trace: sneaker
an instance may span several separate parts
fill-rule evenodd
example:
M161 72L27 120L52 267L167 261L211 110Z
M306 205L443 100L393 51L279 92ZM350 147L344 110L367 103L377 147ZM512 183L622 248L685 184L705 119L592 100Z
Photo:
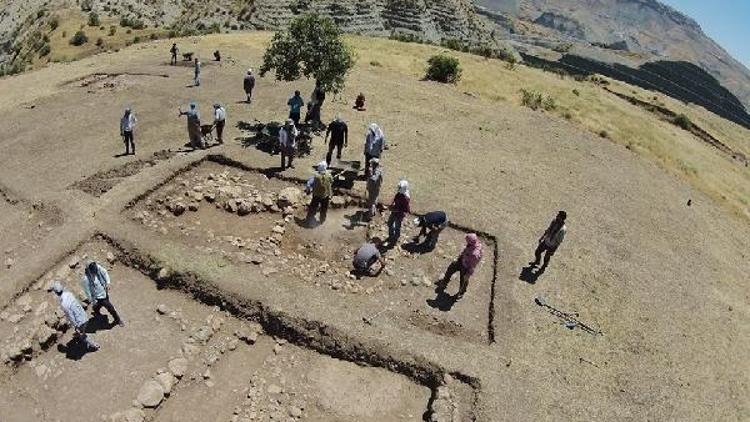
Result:
M116 324L120 327L125 327L126 325L124 321L123 320L119 320Z

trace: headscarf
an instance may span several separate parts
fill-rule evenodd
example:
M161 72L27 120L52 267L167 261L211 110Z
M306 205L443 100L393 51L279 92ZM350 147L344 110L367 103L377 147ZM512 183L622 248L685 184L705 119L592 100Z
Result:
M370 164L375 166L379 166L379 164L380 160L376 157L370 159Z
M378 124L374 123L371 123L368 130L377 138L383 139L384 137L383 131L381 129Z
M335 119L336 122L342 122L344 121L340 114L338 113L337 112Z
M252 75L252 68L249 68L247 71L248 76L249 75Z
M468 233L465 238L467 246L467 252L473 254L476 258L481 259L482 257L482 250L483 246L478 237L475 233Z
M398 192L404 195L408 198L410 198L410 193L408 180L403 179L399 181L398 186Z
M326 161L322 161L318 163L316 167L318 172L321 174L325 173L327 169L327 165Z
M63 288L62 284L58 281L54 281L53 283L48 290L48 291L53 292L57 294L61 294L63 292Z

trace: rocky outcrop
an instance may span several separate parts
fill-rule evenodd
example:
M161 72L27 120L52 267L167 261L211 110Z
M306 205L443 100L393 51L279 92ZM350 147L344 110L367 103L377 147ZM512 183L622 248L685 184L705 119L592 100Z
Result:
M750 105L750 71L707 36L693 19L656 0L522 0L520 18L537 24L563 37L573 36L589 46L593 44L611 50L626 50L635 53L649 61L689 62L698 66L713 76L726 88L739 98L746 108ZM602 60L602 56L595 52L577 51L593 59Z

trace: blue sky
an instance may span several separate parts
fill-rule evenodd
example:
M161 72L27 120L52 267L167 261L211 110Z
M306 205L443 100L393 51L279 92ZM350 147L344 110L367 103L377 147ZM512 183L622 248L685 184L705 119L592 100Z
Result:
M717 42L735 58L750 69L750 0L661 0L661 1L690 16L700 24L706 34Z

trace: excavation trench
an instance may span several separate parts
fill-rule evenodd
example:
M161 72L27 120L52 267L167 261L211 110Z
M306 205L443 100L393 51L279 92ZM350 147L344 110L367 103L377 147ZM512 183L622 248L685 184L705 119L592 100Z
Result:
M454 390L462 390L463 398L467 402L462 405L470 407L461 420L476 420L474 411L481 386L477 378L454 372L449 372L434 363L421 358L386 350L380 345L364 343L332 327L317 321L308 321L268 307L261 303L221 290L212 282L192 273L165 271L165 265L158 260L141 252L138 248L128 242L112 238L104 234L98 234L100 238L113 247L119 262L140 272L155 282L159 289L171 289L185 293L196 301L209 306L215 306L239 319L259 323L267 335L284 339L294 344L334 358L367 366L382 368L407 377L417 383L431 389L431 396L424 415L426 421L435 412L434 405L439 399L438 389L452 383Z
M47 321L54 315L54 306L49 306L50 296L45 289L50 280L62 277L71 291L77 291L76 276L86 256L106 264L118 286L113 299L130 322L125 329L111 328L93 335L103 348L85 361L86 365L67 364L61 352L68 353L67 359L78 360L82 357L70 357L71 340L65 344L61 341L70 337L63 328L49 338L42 348L26 354L19 360L4 364L4 393L0 395L0 404L23 401L24 405L8 414L9 420L28 420L32 411L37 418L48 417L47 412L61 410L63 415L76 410L62 404L72 392L55 393L57 384L91 376L87 371L99 371L98 366L111 361L113 375L125 370L131 374L116 388L118 396L132 394L133 383L140 383L167 361L169 339L181 335L163 310L161 322L150 322L149 311L154 312L156 301L164 301L179 312L194 316L193 307L200 305L204 309L214 309L210 318L224 316L229 331L200 346L207 350L225 349L227 343L221 338L243 324L259 324L265 337L259 338L254 348L238 348L236 352L227 352L216 365L207 364L220 380L216 387L206 390L204 384L212 383L209 375L185 377L173 392L154 410L145 409L145 419L151 421L170 420L177 415L184 415L183 406L205 393L217 394L250 377L251 390L254 383L267 398L274 385L258 384L258 353L268 353L273 345L273 359L282 359L276 368L286 368L285 362L297 362L297 369L282 369L281 386L287 378L286 389L300 388L299 382L307 383L308 377L294 378L300 370L306 372L310 359L324 368L310 373L315 386L326 385L333 390L347 388L330 382L355 382L356 377L374 377L371 387L388 396L395 394L379 382L394 383L402 394L416 394L402 403L417 403L417 390L385 373L397 374L427 389L417 416L424 420L467 421L476 419L474 412L480 385L477 379L458 373L450 373L434 363L399 352L392 352L379 345L360 341L322 323L301 319L280 311L274 311L263 304L223 291L210 281L191 273L162 273L163 265L131 244L99 233L73 249L43 275L29 285L7 310L13 311L29 304L34 308L22 322L20 330L36 333L34 316L44 319L43 311L47 313ZM358 412L358 405L374 413L379 401L366 399L366 389L347 400L345 392L323 394L322 400L335 408ZM233 399L205 398L207 406L224 406L230 400L239 400L235 389ZM17 395L29 388L42 388L37 378L43 378L53 389ZM139 336L149 340L145 349L127 351ZM45 403L28 402L29 394L38 394ZM306 406L314 413L325 415L326 408L311 408L309 401ZM381 374L366 375L367 368L380 368ZM121 359L136 359L131 370ZM277 351L283 341L290 342L281 352ZM12 326L0 323L0 331L8 330ZM129 406L129 399L125 398L117 406ZM372 420L373 415L369 414L358 420ZM65 321L60 315L55 315L54 321ZM313 356L327 356L330 360L322 360ZM154 293L146 286L150 283L155 288ZM187 294L192 300L179 300ZM265 378L273 376L266 369ZM125 349L112 347L120 343ZM347 361L356 365L347 368ZM289 384L290 376L297 380ZM337 418L322 420L350 420ZM289 361L281 356L292 356ZM76 270L71 268L77 261Z

